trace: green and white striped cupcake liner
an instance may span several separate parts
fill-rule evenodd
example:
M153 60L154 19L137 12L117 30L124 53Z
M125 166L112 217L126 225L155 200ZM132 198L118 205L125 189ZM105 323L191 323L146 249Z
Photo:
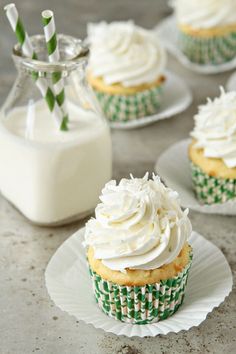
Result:
M236 197L236 179L231 179L217 178L210 176L202 171L200 168L191 162L190 161L193 185L197 198L201 203L206 204L210 204L223 203Z
M206 37L195 37L187 34L179 30L179 46L181 50L188 58L192 62L204 65L210 64L211 65L217 65L225 63L233 59L236 55L236 32L231 32L227 35Z
M155 114L158 110L160 106L163 92L163 85L161 85L130 95L114 95L106 93L100 92L94 89L95 93L103 111L105 116L112 122L124 122L147 116Z
M122 286L103 279L90 268L90 273L93 283L93 290L97 304L104 313L113 318L127 323L138 324L145 324L157 322L165 319L174 314L182 304L184 297L185 289L192 260L192 253L191 253L189 262L185 269L174 278L160 281L160 283L148 284L144 286Z

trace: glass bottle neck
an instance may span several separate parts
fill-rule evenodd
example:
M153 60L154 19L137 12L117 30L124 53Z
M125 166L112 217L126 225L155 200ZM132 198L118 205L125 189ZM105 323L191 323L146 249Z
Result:
M30 38L35 52L37 57L37 60L30 58L24 57L21 48L19 44L16 45L13 50L13 57L15 64L18 69L27 72L32 75L32 73L38 73L39 76L44 77L49 77L56 72L65 77L72 71L77 69L78 70L84 71L87 63L88 49L82 42L82 41L73 37L62 35L58 35L58 44L60 55L61 60L58 62L48 62L48 58L46 45L44 35L35 35Z

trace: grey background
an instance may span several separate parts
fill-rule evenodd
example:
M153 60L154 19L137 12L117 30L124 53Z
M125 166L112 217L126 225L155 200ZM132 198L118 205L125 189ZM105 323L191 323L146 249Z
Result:
M83 224L82 222L65 227L51 229L32 226L7 202L0 197L0 354L14 353L25 354L32 353L103 354L202 353L232 353L236 351L236 321L235 317L236 295L235 290L219 308L215 309L199 327L177 334L144 339L120 337L103 332L81 322L56 308L49 299L44 283L44 270L50 258L61 243ZM218 85L225 83L232 72L211 76L204 76L188 71L172 58L169 58L168 67L183 77L191 88L194 95L194 103L187 111L169 120L159 122L147 127L130 131L112 131L114 162L113 176L118 179L132 173L136 176L143 176L146 171L152 172L155 161L162 151L175 142L187 136L193 125L192 118L198 104L205 102L206 95L212 97L219 93ZM47 0L34 1L24 0L15 0L16 4L31 34L42 33L40 14L43 9L52 8L55 12L58 31L79 37L84 37L86 32L86 22L91 21L105 20L109 21L133 18L137 24L151 29L162 18L170 13L166 1L156 0L69 0L65 1ZM207 215L191 212L190 216L194 229L201 233L219 247L226 256L235 275L236 266L235 249L236 251L235 217ZM15 39L4 16L3 10L0 14L0 103L2 104L12 84L16 74L10 55ZM7 2L0 0L1 7Z

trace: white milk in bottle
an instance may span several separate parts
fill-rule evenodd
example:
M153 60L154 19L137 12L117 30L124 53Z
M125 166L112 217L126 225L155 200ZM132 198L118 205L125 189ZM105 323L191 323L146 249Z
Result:
M110 132L106 122L97 109L96 102L91 90L87 85L85 71L86 57L78 58L78 53L74 53L81 48L81 42L73 38L62 35L59 38L59 45L65 52L62 56L64 60L62 64L55 65L46 62L26 59L19 54L14 56L19 73L16 82L3 107L0 114L0 190L3 196L7 199L29 219L37 224L52 225L62 224L83 217L92 212L98 202L101 190L106 182L111 179L112 164ZM67 97L66 103L69 116L68 131L61 131L46 101L39 91L32 73L39 73L48 86L52 86L52 72L56 71L61 73L65 81L65 89ZM44 36L36 36L31 38L34 48L38 49L40 57L40 50L45 50ZM76 59L65 60L67 53L76 54Z

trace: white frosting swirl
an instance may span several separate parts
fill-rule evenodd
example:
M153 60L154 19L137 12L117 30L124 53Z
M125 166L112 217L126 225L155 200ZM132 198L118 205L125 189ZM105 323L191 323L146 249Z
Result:
M127 268L132 269L141 269L145 270L158 268L165 264L171 263L178 255L191 232L191 225L187 216L188 210L182 211L179 202L177 193L165 187L161 182L159 177L153 175L153 179L148 180L148 173L142 178L122 179L118 185L114 180L107 183L100 198L101 202L95 209L96 218L90 219L86 225L85 240L85 245L93 246L94 252L94 258L102 260L103 264L109 268L115 270L123 271Z
M198 148L203 148L205 157L214 158L221 158L227 167L231 168L236 167L236 92L231 92L225 93L223 88L221 86L221 96L212 100L208 99L207 104L200 106L198 113L194 116L195 124L194 130L190 133L192 137L197 140L195 147Z
M151 31L146 30L134 25L132 21L126 22L114 22L110 24L103 22L96 24L88 24L88 39L91 45L90 52L89 67L94 77L102 77L105 83L109 85L117 83L121 83L124 87L130 87L155 81L163 72L166 62L166 56L164 51L157 39Z
M172 0L172 6L176 9L177 21L181 24L187 24L194 28L209 28L227 25L232 24L236 24L236 0Z

